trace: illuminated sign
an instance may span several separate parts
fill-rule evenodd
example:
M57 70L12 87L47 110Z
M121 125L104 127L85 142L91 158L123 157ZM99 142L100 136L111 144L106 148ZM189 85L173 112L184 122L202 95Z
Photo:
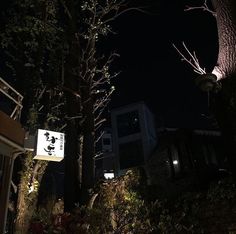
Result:
M65 138L64 133L57 132L46 130L38 129L37 137L36 154L34 158L35 159L43 160L56 161L61 161L64 157L64 144Z

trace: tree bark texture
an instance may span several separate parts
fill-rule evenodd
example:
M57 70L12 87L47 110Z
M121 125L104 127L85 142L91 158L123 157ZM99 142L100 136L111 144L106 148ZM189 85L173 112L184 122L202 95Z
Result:
M219 47L217 63L212 73L216 75L218 81L222 84L222 89L217 93L213 99L212 108L213 112L214 112L220 128L221 129L223 142L222 143L225 147L226 151L225 153L228 160L229 166L236 179L236 4L235 0L212 0L212 3L215 9L216 13L216 17L218 32L218 37Z
M216 17L218 33L219 48L218 57L217 63L212 73L216 75L218 79L222 79L232 74L236 73L236 4L234 0L212 0L212 3L215 9L216 13Z

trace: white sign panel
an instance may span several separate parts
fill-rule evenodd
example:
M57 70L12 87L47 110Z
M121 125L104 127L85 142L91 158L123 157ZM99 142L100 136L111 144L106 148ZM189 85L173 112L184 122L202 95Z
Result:
M34 159L46 160L55 161L61 161L64 157L64 144L65 138L64 133L40 129L38 129L37 140L36 153L36 157L35 155Z

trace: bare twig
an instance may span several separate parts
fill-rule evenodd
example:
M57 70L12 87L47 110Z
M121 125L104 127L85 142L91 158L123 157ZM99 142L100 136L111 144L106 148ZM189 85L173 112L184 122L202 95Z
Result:
M62 90L66 91L72 94L78 98L81 98L80 94L76 91L64 86L61 86Z
M95 143L96 144L97 144L104 134L106 132L102 131L98 137L96 138Z
M202 9L200 10L206 11L210 13L215 17L216 17L216 12L212 11L207 4L207 0L205 0L203 5L201 6L186 6L186 9L185 7L184 11L197 10Z
M180 60L185 61L193 68L194 72L195 72L201 75L202 74L206 74L205 68L201 68L201 67L198 60L196 55L194 51L192 52L190 52L190 51L187 47L183 41L182 44L184 48L185 52L187 52L187 56L184 55L175 45L176 44L172 44L173 46L180 55L182 59ZM187 57L188 55L188 59Z
M62 131L64 129L66 129L64 128L68 125L66 124L63 125L63 126L59 128L59 131Z

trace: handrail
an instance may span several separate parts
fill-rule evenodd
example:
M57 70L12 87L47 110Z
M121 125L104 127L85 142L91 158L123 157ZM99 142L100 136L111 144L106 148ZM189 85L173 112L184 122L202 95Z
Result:
M15 120L20 118L21 110L23 107L22 103L23 97L20 93L15 90L14 88L0 77L0 92L2 93L12 101L16 104L16 106L12 112L10 116L12 118Z
M22 100L23 98L23 96L18 92L4 80L2 80L4 79L0 77L0 83L2 83L6 85L8 87L19 96L21 97Z

